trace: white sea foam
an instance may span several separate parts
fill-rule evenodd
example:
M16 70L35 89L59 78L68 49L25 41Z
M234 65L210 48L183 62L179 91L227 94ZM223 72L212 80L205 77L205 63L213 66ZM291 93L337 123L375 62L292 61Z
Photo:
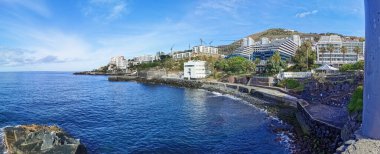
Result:
M5 152L4 139L4 128L9 126L5 126L5 127L0 128L0 150L4 151L3 152L3 154L7 154L6 150Z
M218 92L212 91L214 92L210 92L216 96L223 96L223 94Z

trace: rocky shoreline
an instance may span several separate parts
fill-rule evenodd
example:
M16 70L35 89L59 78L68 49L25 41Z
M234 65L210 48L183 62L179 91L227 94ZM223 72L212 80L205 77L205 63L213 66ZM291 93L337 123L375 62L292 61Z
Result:
M20 154L38 153L45 154L53 154L57 153L68 154L86 154L87 152L86 148L79 140L72 137L57 126L30 125L20 125L22 126L8 127L3 128L3 143L5 147L5 152L11 154L15 153Z

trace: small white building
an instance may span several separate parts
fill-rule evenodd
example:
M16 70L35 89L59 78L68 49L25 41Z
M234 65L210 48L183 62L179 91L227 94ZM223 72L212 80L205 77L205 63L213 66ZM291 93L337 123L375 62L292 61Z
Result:
M206 61L189 61L184 63L184 78L187 79L198 79L205 78L209 73L207 69L207 66Z

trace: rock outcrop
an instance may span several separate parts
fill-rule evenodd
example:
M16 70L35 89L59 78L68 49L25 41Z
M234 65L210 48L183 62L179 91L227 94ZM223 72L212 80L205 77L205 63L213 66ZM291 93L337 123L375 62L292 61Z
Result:
M86 154L87 152L85 145L81 144L79 140L73 138L57 126L51 126L29 125L21 125L23 126L9 127L4 128L4 139L5 149L7 153L11 154L15 153L19 154L32 153L55 154Z
M379 154L380 152L380 141L378 140L365 139L361 139L357 141L353 140L346 141L344 145L343 145L337 149L337 153L348 154Z

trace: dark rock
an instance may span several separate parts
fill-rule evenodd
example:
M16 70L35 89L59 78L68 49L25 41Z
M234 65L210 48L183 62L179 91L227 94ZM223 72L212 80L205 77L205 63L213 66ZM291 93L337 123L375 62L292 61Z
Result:
M20 154L29 153L56 154L54 153L67 154L86 154L87 151L84 145L80 143L80 141L75 139L70 136L57 126L51 126L29 125L21 125L23 126L9 127L4 128L4 142L7 153L16 153Z

